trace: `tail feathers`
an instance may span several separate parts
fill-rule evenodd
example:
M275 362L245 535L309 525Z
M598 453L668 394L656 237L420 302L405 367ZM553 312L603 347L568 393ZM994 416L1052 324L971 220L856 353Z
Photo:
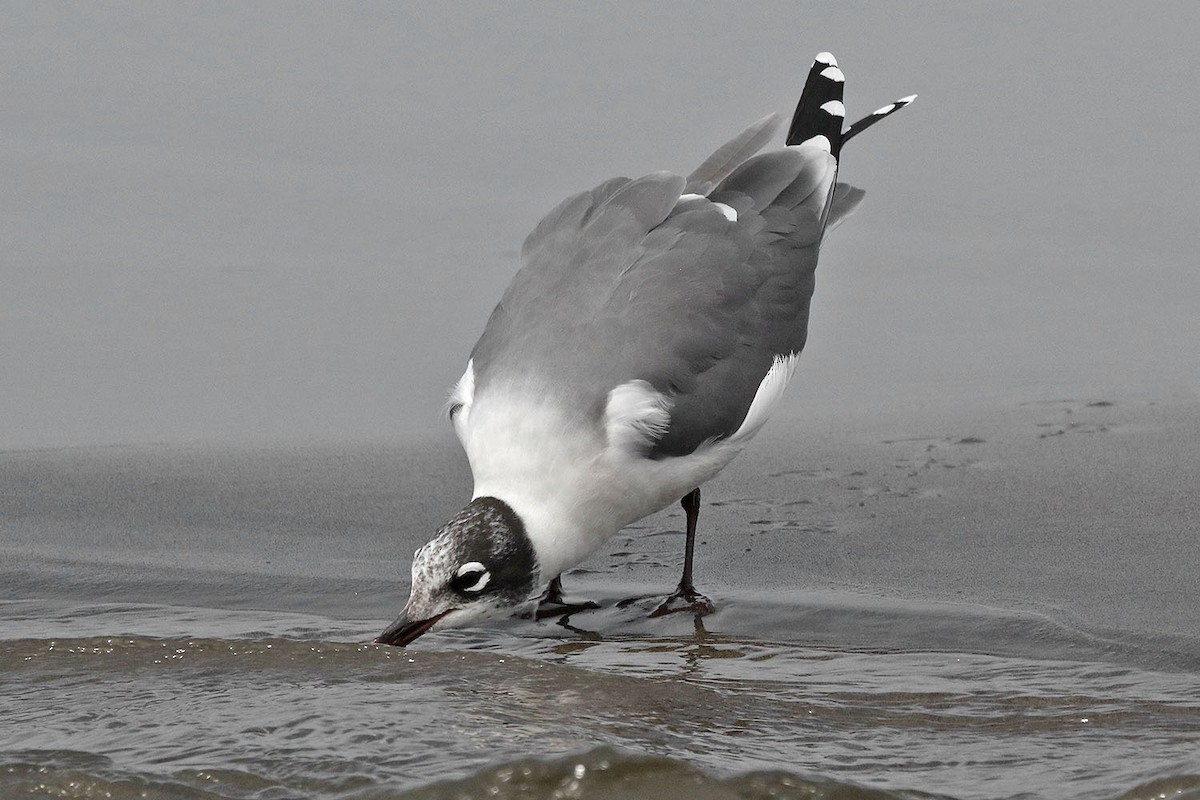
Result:
M716 151L687 177L683 199L704 195L739 212L751 209L759 211L769 206L792 210L805 208L822 228L830 231L860 207L866 192L848 185L836 183L840 150L846 141L887 116L911 103L917 95L899 99L845 129L845 111L843 103L844 76L832 54L823 51L815 57L785 139L790 148L756 155L771 137L781 120L776 114L762 118ZM796 145L816 145L818 149L800 148Z
M844 75L838 67L836 60L830 53L822 52L816 56L792 120L785 144L794 145L809 143L817 143L836 157L840 150L843 140L842 130L845 114L843 102Z
M774 135L781 121L781 116L773 113L759 120L718 149L688 176L685 192L706 195L718 184L727 177L740 165L766 145Z
M854 136L890 115L910 104L916 99L917 95L913 94L895 101L878 109L867 116L851 125L842 135L841 140L843 144Z

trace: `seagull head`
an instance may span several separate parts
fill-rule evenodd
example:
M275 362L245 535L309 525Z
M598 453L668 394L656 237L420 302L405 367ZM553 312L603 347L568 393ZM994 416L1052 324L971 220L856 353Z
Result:
M534 590L540 584L540 571L535 551L520 517L503 501L490 497L477 497L439 530L435 537L417 550L413 560L411 593L403 612L375 641L383 644L404 646L428 631L469 625L481 620L507 615L529 602Z

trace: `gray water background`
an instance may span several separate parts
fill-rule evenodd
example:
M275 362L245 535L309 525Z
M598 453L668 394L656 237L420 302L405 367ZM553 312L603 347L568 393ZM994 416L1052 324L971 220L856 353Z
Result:
M770 111L790 111L813 53L829 49L842 60L851 117L915 91L919 102L848 148L841 178L868 189L867 205L825 248L810 344L784 414L796 417L818 408L872 410L1099 392L1195 396L1200 380L1195 221L1200 215L1200 134L1195 123L1200 57L1194 44L1200 10L1194 3L802 4L775 2L735 7L701 3L289 6L6 3L0 34L3 111L0 208L0 444L30 447L161 441L411 437L429 430L491 307L512 274L523 235L561 197L607 178L666 168L686 172L740 127Z

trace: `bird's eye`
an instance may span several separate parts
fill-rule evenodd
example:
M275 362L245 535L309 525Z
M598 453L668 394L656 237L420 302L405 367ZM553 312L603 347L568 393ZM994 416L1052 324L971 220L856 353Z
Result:
M490 580L490 572L480 562L469 562L459 567L450 583L452 589L462 593L477 593L483 590Z

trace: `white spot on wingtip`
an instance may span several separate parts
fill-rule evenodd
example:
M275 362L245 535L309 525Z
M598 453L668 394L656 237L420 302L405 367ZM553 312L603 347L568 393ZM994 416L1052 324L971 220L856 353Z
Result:
M712 205L720 211L730 221L737 221L737 214L736 210L726 204L713 201ZM707 198L702 195L694 193L688 193L680 196L677 203L695 200L703 200Z
M822 51L816 55L814 61L831 66L837 66L836 58L828 51Z
M713 205L720 210L729 221L736 221L738 217L736 210L724 203L714 202Z
M798 147L807 146L814 146L828 153L832 151L830 140L824 135L818 134L803 141L794 146Z
M914 101L918 96L917 94L912 94L896 101L896 104L901 104L906 105Z
M830 66L821 71L820 75L830 80L837 82L844 82L844 75L840 69L836 66Z
M836 100L831 100L821 105L819 108L829 114L839 117L845 117L845 108L843 102Z
M896 103L890 103L872 112L872 116L879 115L884 115L892 112L896 107Z

